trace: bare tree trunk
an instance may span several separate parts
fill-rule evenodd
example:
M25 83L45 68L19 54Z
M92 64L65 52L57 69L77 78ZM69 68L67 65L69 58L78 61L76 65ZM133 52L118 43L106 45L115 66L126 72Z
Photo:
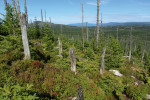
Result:
M19 2L20 1L16 0L16 3L19 16L20 14L20 9Z
M70 47L69 52L71 63L71 71L75 72L76 74L76 63L75 52L73 48L71 48Z
M17 13L15 2L16 1L12 0L14 12L14 14L18 14Z
M87 38L87 42L88 40L88 21L86 24L86 28Z
M7 0L4 0L5 6L5 10L8 6Z
M105 69L105 61L104 60L105 56L106 48L104 48L103 53L101 56L101 65L100 70L100 74L103 74Z
M60 56L63 57L62 52L62 43L60 37L58 37L58 41L59 53Z
M41 15L42 27L43 25L43 13L41 8Z
M27 26L28 24L28 15L27 11L26 0L24 0L24 6L26 17L27 24L26 22Z
M20 20L21 28L22 38L24 50L25 58L23 59L30 59L31 58L30 53L29 45L28 41L27 32L27 28L26 24L27 26L26 21L26 14L22 14L21 16L20 14Z
M98 48L99 36L99 0L97 0L97 36L96 40L97 44L97 48Z
M129 63L131 59L131 55L132 43L132 28L131 26L130 35L130 42L129 55Z
M83 2L82 4L82 36L83 40L81 41L83 41L82 46L83 44L83 50L84 48L84 33L83 28L84 22L83 9Z

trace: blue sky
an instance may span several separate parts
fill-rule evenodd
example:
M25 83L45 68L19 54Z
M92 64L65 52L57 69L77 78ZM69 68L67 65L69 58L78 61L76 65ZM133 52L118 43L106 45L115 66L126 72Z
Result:
M26 0L27 2L28 11L29 19L30 19L34 20L36 16L38 20L41 20L40 16L41 14L41 10L42 8L44 13L46 9L47 15L47 21L49 21L49 17L51 17L53 23L62 24L79 23L82 21L81 16L82 14L81 9L81 5L83 1L84 7L84 21L87 22L92 23L96 23L96 16L97 12L96 11L97 7L96 4L97 0ZM150 0L101 0L100 13L103 13L103 21L104 23L111 22L150 22ZM0 13L1 13L5 14L4 7L4 0L0 0ZM24 12L24 9L23 0L19 0L20 5L21 7L21 11ZM6 0L10 3L11 3L11 0ZM0 14L0 18L2 17Z

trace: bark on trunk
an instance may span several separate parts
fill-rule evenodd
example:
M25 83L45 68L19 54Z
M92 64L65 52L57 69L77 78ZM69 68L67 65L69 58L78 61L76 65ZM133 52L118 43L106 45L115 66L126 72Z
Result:
M97 44L96 42L97 45L97 49L98 48L99 36L99 0L97 0L97 36L96 40Z
M15 2L16 1L12 0L14 12L14 14L18 14L17 13Z
M43 25L43 17L42 8L41 10L41 15L42 27Z
M22 40L24 49L24 53L25 57L24 59L30 59L31 58L30 53L29 45L28 41L27 32L27 28L26 24L27 26L26 21L26 14L22 14L21 16L20 14L20 22L21 26Z
M84 32L83 28L84 22L83 9L83 2L82 4L82 35L83 41L82 39L83 44L82 42L83 48L84 50Z
M59 56L63 57L62 52L62 43L60 37L58 37L58 42L59 52Z
M76 63L75 52L73 48L71 48L70 47L69 52L71 63L71 71L75 72L76 74Z
M20 1L16 0L16 3L19 16L20 14L20 9L19 2Z
M28 26L28 15L27 11L26 0L24 0L24 6L26 17L26 23Z
M132 43L132 28L131 26L130 35L130 42L129 55L129 63L131 60L131 55Z
M87 42L88 40L88 21L86 24L86 28L87 38Z
M104 61L105 56L106 48L104 48L103 53L101 56L101 63L100 70L100 74L103 74L105 69L105 59Z

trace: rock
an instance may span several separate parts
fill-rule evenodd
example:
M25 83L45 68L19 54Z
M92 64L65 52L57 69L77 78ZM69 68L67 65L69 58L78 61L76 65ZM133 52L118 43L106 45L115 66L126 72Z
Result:
M77 97L73 97L72 100L77 100Z
M123 75L117 70L110 70L108 71L113 72L114 75L117 76L122 77Z
M135 76L130 76L134 79L135 79Z
M147 95L147 99L150 100L150 95L148 93Z

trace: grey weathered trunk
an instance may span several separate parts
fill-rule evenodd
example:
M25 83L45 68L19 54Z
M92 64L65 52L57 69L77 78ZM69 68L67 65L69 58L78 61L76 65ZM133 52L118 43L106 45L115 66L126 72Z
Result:
M97 0L97 34L96 41L97 47L98 49L99 36L99 0Z
M42 27L43 25L43 13L41 8L41 15Z
M24 49L24 53L25 57L24 59L30 59L31 58L30 53L29 45L28 41L27 32L27 28L26 24L27 26L26 21L26 14L22 14L21 16L20 14L20 20L21 28L22 40Z
M131 26L130 35L130 41L129 54L129 63L131 60L131 55L132 43L132 28Z
M27 11L26 0L24 0L24 6L26 17L26 21L27 23L26 24L28 25L28 15Z
M84 32L83 28L84 22L83 9L83 2L82 5L82 45L84 50Z
M18 14L17 13L15 2L16 1L12 0L14 12L14 14Z
M59 56L63 57L62 52L62 43L60 37L58 37L58 42L59 52Z
M78 99L76 100L84 100L84 95L83 94L82 87L79 83L78 90Z
M70 47L69 52L71 63L71 71L75 72L76 74L76 63L75 52L73 48L71 48Z
M20 14L20 9L19 2L20 1L16 0L17 9L19 16Z
M86 24L86 28L87 38L87 42L89 37L88 32L88 21Z
M104 61L105 56L106 48L104 48L103 53L101 56L101 63L100 70L100 74L103 74L105 69L105 59Z
M7 0L4 0L5 8L9 7L8 6Z

